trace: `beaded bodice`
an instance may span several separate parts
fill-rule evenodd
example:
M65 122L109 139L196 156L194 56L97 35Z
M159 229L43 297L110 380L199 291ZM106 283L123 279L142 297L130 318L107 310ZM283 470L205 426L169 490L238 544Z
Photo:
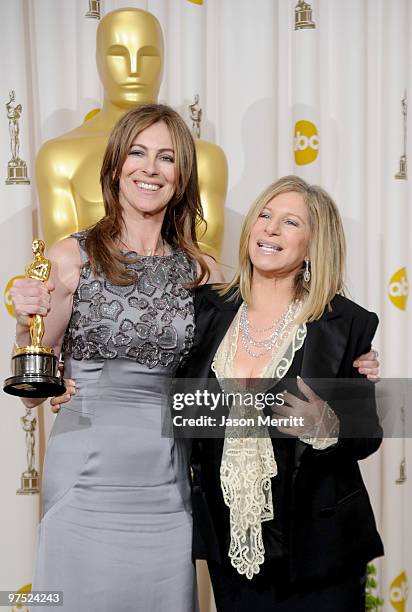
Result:
M65 335L64 352L75 360L108 359L123 358L132 360L151 369L157 366L175 369L181 359L190 349L194 332L192 294L183 285L195 277L195 263L181 250L173 250L170 255L137 257L134 252L126 253L132 261L126 266L136 272L136 281L128 286L113 285L106 279L93 274L85 249L86 231L71 235L79 241L82 263L79 283L73 298L72 315Z

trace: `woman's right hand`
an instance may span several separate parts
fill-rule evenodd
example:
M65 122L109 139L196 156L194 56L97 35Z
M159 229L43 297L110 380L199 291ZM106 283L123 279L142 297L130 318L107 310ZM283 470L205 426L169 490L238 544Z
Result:
M66 389L65 394L51 398L50 401L51 409L53 413L58 413L62 404L69 402L71 398L75 393L76 389L75 388L75 381L71 379L64 378Z
M51 298L51 293L54 289L54 285L52 281L43 282L39 280L30 278L20 278L15 279L10 289L10 294L12 301L17 324L22 328L29 328L30 324L30 316L38 314L46 316L50 310Z

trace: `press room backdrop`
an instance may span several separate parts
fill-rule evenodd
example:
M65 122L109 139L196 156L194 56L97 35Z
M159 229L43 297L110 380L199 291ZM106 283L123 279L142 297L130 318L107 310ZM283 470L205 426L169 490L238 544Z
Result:
M188 107L198 93L203 114L200 136L223 147L229 163L229 189L226 204L225 236L222 259L228 276L236 258L239 231L244 214L259 191L276 178L292 172L323 186L334 195L343 216L348 240L348 283L352 298L380 315L380 327L374 343L381 355L383 376L404 378L412 373L411 321L408 309L408 273L411 269L411 191L407 173L407 156L411 157L411 120L407 119L407 98L411 99L412 65L412 3L405 0L314 0L308 4L289 0L129 0L126 4L119 0L13 0L0 3L0 208L1 280L4 296L0 324L2 377L8 376L14 325L8 292L9 280L22 273L31 256L31 236L40 234L34 169L35 156L42 143L80 124L89 111L101 105L102 91L95 65L95 36L99 15L124 6L146 9L158 17L165 35L165 70L159 99L173 106L190 122ZM386 440L379 454L362 464L385 543L386 558L379 568L379 583L386 610L407 610L408 576L412 570L411 503L412 476L410 440ZM39 506L39 495L16 495L22 473L27 467L25 437L20 418L25 415L20 401L2 394L0 446L1 495L0 518L0 589L19 589L30 583ZM38 418L36 454L38 468L51 418L46 405L44 417ZM21 182L8 184L8 163L14 155L27 163L27 180L21 168ZM9 129L15 130L19 126L20 150L12 151Z

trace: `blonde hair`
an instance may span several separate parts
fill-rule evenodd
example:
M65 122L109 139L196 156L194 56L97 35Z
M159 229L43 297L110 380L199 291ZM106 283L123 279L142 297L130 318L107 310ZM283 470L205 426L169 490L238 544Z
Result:
M299 316L299 322L318 320L337 293L344 294L344 287L346 244L342 221L337 206L327 192L318 186L309 184L297 176L290 175L281 178L265 189L257 198L245 218L240 236L238 268L233 279L219 288L219 294L224 296L230 293L230 299L242 298L246 303L250 303L253 268L249 255L249 240L252 229L264 207L275 197L283 193L294 192L302 195L308 210L310 228L309 253L311 280L307 284L303 278L304 265L295 278L295 299L303 299L303 306Z

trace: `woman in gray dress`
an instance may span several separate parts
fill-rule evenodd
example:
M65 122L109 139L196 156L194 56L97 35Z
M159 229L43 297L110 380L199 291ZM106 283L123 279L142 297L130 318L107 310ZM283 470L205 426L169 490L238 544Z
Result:
M18 279L11 290L17 321L17 343L28 344L30 314L46 315L44 343L64 353L66 374L76 380L77 395L58 413L47 448L43 479L44 513L39 527L38 550L32 590L63 590L65 612L88 610L103 612L142 610L190 612L197 609L194 567L191 558L192 524L190 512L187 459L179 442L161 435L161 408L169 382L180 361L190 347L194 329L191 288L213 275L212 280L220 280L215 261L199 253L195 233L196 223L202 219L193 139L183 120L171 108L160 105L147 105L128 112L116 125L109 140L100 174L106 214L94 227L56 243L47 255L52 262L52 277L46 284L30 279ZM44 400L25 400L30 408Z

